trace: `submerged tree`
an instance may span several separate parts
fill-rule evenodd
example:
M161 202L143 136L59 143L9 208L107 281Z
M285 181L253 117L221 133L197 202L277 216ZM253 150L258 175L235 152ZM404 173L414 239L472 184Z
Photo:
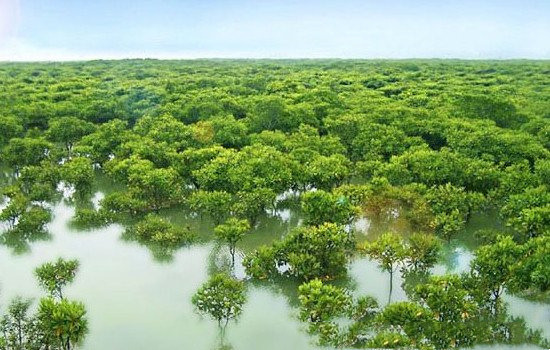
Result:
M381 268L389 273L390 281L390 288L388 300L390 304L393 287L393 275L399 264L403 262L405 258L405 250L402 238L396 234L392 233L385 233L379 237L376 241L366 243L362 248L367 255L378 262Z
M252 226L255 225L260 215L264 213L266 209L276 201L276 193L270 189L266 188L258 188L251 191L241 191L237 192L231 209L234 214L239 217L248 219Z
M231 194L224 191L207 191L199 190L192 193L189 198L188 202L190 209L199 214L206 214L211 217L216 225L219 225L223 220L230 213L233 202L233 199Z
M193 238L193 234L188 227L179 227L173 224L159 215L150 213L134 225L130 227L125 231L124 236L126 238L134 239L145 244L152 243L160 245L166 248L179 247L190 242Z
M36 276L40 284L51 295L40 300L36 314L31 313L32 300L17 297L10 303L6 314L0 317L0 350L72 350L82 343L88 332L88 323L85 307L82 303L65 299L62 294L62 288L73 280L79 263L75 260L66 261L59 258L55 263L47 263L36 269Z
M510 236L499 236L494 244L482 246L476 250L475 257L471 263L471 273L474 278L474 283L477 290L480 290L488 294L491 305L492 312L496 314L499 310L501 301L500 298L506 286L510 283L514 276L514 269L517 263L525 252L521 245L516 244Z
M14 168L16 175L18 175L20 169L25 166L30 165L38 165L42 161L48 158L49 152L52 147L50 143L43 139L39 138L34 138L26 137L24 138L12 138L4 149L4 151L2 155L3 161Z
M68 350L74 349L76 345L81 344L88 332L88 322L86 316L86 309L82 303L64 299L60 300L55 300L51 298L43 298L40 302L37 316L42 337L43 346L47 348L55 345L57 349Z
M224 273L213 275L205 284L202 285L192 298L192 303L200 314L208 316L217 321L222 337L224 336L226 328L230 320L236 320L242 312L243 306L246 300L245 286L243 282L236 280Z
M530 240L523 245L524 254L513 269L513 280L510 287L515 291L530 290L544 292L550 290L550 235L545 235Z
M91 193L94 176L92 162L90 159L82 157L76 157L63 164L61 168L61 175L62 179L74 187L80 196Z
M230 218L224 222L226 223L219 225L215 228L215 236L219 241L224 242L228 244L231 257L232 261L232 265L234 265L235 257L235 251L237 242L241 240L244 236L250 229L250 223L245 219Z
M14 253L20 253L28 251L30 248L29 244L34 241L45 240L49 239L50 237L49 233L45 230L45 225L50 221L52 216L50 210L46 209L41 206L35 205L31 205L17 217L17 224L13 226L8 230L3 233L0 237L0 242L13 249Z
M466 191L465 188L453 186L449 182L444 185L434 186L427 191L426 198L435 216L434 224L436 233L446 240L450 241L453 236L465 227L466 223L474 211L481 207L485 199L483 195L479 193Z
M326 223L320 226L304 227L298 227L293 230L280 241L276 241L270 246L263 246L256 251L246 256L243 263L248 274L255 278L267 278L279 274L304 280L310 280L316 278L331 279L345 275L347 271L347 265L354 243L343 227L332 223ZM276 269L283 266L285 269Z
M0 349L31 349L34 341L32 333L34 321L33 316L29 314L29 310L33 301L29 299L24 299L20 297L17 297L10 302L6 315L0 317Z
M326 222L330 222L342 225L348 224L353 220L357 213L357 209L346 196L323 191L324 190L316 190L318 191L306 192L302 197L302 210L306 217L305 219L307 224L314 225L320 225Z
M73 282L79 267L79 262L76 260L65 260L60 258L55 262L49 262L42 265L35 270L35 274L41 287L49 293L53 298L64 299L63 294L63 288L67 285Z
M406 260L406 266L410 271L415 272L425 271L434 266L438 259L441 247L441 243L438 238L432 235L420 233L416 233L409 236L405 250Z
M320 343L324 345L330 344L335 345L342 342L341 337L341 331L334 320L339 317L347 316L352 305L352 300L349 294L342 289L328 284L324 284L320 279L315 279L303 284L299 288L300 312L300 319L309 323L309 332L317 332L320 336Z
M71 155L74 143L79 140L84 136L93 132L95 127L94 124L85 121L76 117L59 117L61 118L52 119L49 123L49 128L47 132L47 136L51 141L62 143L66 149L68 158L71 158Z
M422 348L430 343L426 340L426 334L433 326L433 322L434 316L430 310L412 301L402 301L387 305L381 313L376 317L376 321L379 325L388 326L396 335L403 334L405 337L398 342L383 344L379 344L384 347L395 346L400 349L404 344L402 340L407 340L404 342L415 344L418 348ZM375 343L382 339L377 335L373 340Z
M346 346L351 347L357 347L363 343L366 335L370 333L373 325L372 323L378 311L378 303L373 297L365 296L354 299L345 288L323 283L319 278L304 283L298 288L300 305L300 319L308 324L309 331L318 335L320 345L341 348Z
M479 322L478 305L473 301L471 296L465 288L459 276L453 275L447 275L443 276L431 276L427 282L417 286L413 298L417 300L421 306L429 310L430 314L434 316L431 319L433 323L425 330L425 335L436 348L445 348L461 346L471 346L475 341L478 334L485 335L489 332L487 323Z

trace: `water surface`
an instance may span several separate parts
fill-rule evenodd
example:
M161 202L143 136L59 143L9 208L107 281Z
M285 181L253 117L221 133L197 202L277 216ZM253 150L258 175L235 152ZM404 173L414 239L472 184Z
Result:
M77 230L69 224L75 210L64 201L53 206L53 221L47 225L51 239L32 243L29 251L18 255L6 246L0 246L0 306L4 306L15 295L38 298L42 295L33 275L34 267L58 257L78 259L82 265L76 279L66 290L67 297L85 302L88 312L90 333L82 347L87 350L137 349L216 349L219 345L218 329L215 322L197 315L191 303L191 297L212 272L228 262L227 249L211 241L213 223L197 217L189 217L177 209L163 213L174 222L186 225L197 231L200 242L178 250L170 260L158 261L147 248L137 243L124 241L121 237L124 227L117 224L102 228L84 231ZM296 283L287 281L269 284L254 283L248 285L248 299L239 322L228 327L226 341L234 350L278 349L316 349L314 342L297 319ZM372 294L383 305L387 302L389 290L388 274L381 271L375 262L359 257L350 264L350 280L348 284L356 295ZM263 217L258 226L239 246L238 265L241 254L280 237L301 221L299 213L286 210L273 217ZM550 308L548 304L537 303L511 296L506 296L512 314L524 316L531 327L542 328L545 335L550 337ZM469 244L459 241L447 248L444 261L433 270L438 273L466 270L471 256ZM403 280L398 272L395 276L392 301L405 300L407 296L400 286ZM379 230L368 232L376 226L376 222L362 222L364 236L376 235ZM237 270L236 276L245 276L242 268ZM473 220L476 225L491 218Z

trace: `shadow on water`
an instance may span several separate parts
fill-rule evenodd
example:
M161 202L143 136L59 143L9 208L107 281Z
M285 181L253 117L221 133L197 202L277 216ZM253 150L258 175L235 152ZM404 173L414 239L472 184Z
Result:
M35 231L31 232L21 232L17 230L7 230L0 234L0 245L3 245L17 255L21 255L30 252L32 244L36 242L44 242L52 240L52 235L48 231L44 230Z

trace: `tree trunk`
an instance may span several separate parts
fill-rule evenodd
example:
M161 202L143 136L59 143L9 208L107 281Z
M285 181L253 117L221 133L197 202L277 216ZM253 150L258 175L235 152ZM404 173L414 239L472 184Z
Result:
M391 269L390 272L390 287L388 300L388 304L392 303L391 302L391 298L393 289L393 269Z
M19 320L17 321L18 333L18 338L19 348L23 349L22 348L23 342L22 328L21 321Z
M494 300L493 309L494 307L494 315L496 316L498 313L498 306L500 298L501 293L500 286L499 289L493 292Z
M231 262L231 267L234 268L235 264L235 246L230 246Z
M67 143L66 148L67 148L68 156L68 160L70 160L72 156L72 152L73 144L71 143Z

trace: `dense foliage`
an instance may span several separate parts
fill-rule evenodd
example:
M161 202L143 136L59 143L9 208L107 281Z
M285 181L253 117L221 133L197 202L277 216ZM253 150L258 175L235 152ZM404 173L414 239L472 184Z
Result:
M211 235L228 246L232 259L231 273L235 273L235 255L241 241L267 217L293 203L303 216L303 224L246 254L243 263L248 279L261 280L293 279L304 283L299 287L300 317L321 343L335 346L444 348L498 342L545 342L508 314L502 292L546 297L550 288L550 106L549 63L545 61L365 61L343 60L295 61L175 61L131 60L33 64L0 63L0 135L1 163L12 172L2 178L1 243L20 253L27 251L32 241L48 239L47 223L51 220L51 204L63 198L76 206L74 223L90 228L115 222L127 225L124 237L148 246L159 259L169 260L172 254L195 239L190 229L161 216L167 210L176 210L212 220ZM77 262L59 260L35 271L41 285L51 296L40 301L36 317L30 314L30 300L14 299L1 322L0 349L27 348L39 337L53 348L70 349L81 342L87 330L83 305L63 299L62 288L76 276ZM469 271L462 275L430 276L444 244L454 241L478 212L495 212L507 227L495 233L480 233L484 244L476 252ZM346 279L350 259L363 255L377 261L392 285L397 270L404 276L408 301L391 303L382 308L369 295L357 298L336 283ZM213 317L221 326L240 315L244 304L244 283L226 275L215 275L192 299L199 312ZM405 220L410 234L406 237L390 232L360 243L354 231L359 220ZM96 205L90 201L97 176L106 177L117 186Z

